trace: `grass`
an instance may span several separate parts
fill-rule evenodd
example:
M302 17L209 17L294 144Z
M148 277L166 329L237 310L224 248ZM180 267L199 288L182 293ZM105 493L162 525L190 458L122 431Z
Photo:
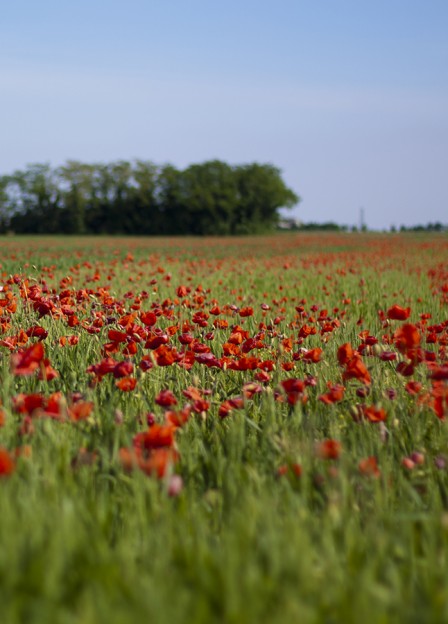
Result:
M13 472L0 478L0 594L2 622L109 624L126 622L189 623L442 622L448 620L448 456L446 380L440 383L442 414L435 409L432 370L446 366L448 242L444 236L316 234L240 239L8 238L0 241L5 301L10 293L18 307L3 308L1 340L18 338L18 344L1 342L0 369L4 424L0 429L0 446L14 462ZM160 474L124 463L122 449L136 449L135 434L148 431L148 416L162 426L170 412L155 402L162 390L170 389L177 400L177 412L189 401L182 393L191 386L201 392L210 405L176 428L173 455ZM144 355L158 359L120 318L134 311L134 324L147 332L176 326L167 343L182 351L178 336L185 330L221 360L221 369L196 362L190 367L155 365L145 372L138 367ZM245 354L274 364L265 382L255 380L261 369L231 370L241 353L222 361L223 350L237 324L253 338L262 331L262 346ZM32 334L22 345L19 332L38 325L49 333L42 342L57 378L37 379L43 363L28 375L16 374L13 357L38 342ZM397 361L409 362L409 351L400 350L393 332L411 323L436 362L418 362L409 378L397 373ZM337 351L344 343L360 350L363 329L379 343L361 352L372 383L344 378ZM96 383L87 369L107 356L134 362L135 390L123 393L110 373ZM16 397L21 394L47 397L60 391L55 418L41 409L18 412ZM290 401L280 382L290 379L308 380L304 391ZM343 399L331 405L318 398L329 390L326 383L344 385ZM411 310L403 322L378 316L395 304ZM89 414L77 420L67 410L78 401L94 404ZM363 405L385 411L385 420L377 423L361 417ZM242 396L242 404L221 418L218 410L227 399ZM144 326L139 312L162 309L153 328ZM129 331L127 341L107 347L110 330ZM321 444L329 440L340 442L340 452L330 459ZM319 362L306 362L300 350L323 349ZM52 313L40 316L31 301L51 301ZM305 323L318 330L299 343L299 330ZM387 363L377 356L384 350L395 352L398 359ZM73 346L61 346L60 337L74 335L80 340ZM208 313L204 328L191 320L196 312ZM136 339L136 354L123 355L123 347ZM250 397L244 384L254 381L261 387ZM434 325L442 326L434 343L427 340ZM229 328L213 328L214 319L228 320ZM253 306L252 316L240 317L238 309ZM409 392L410 380L422 384L416 395ZM324 332L323 308L333 328ZM180 284L192 289L182 297L176 292ZM34 300L29 297L32 285L40 288ZM99 318L98 333L86 331ZM220 306L220 315L209 314L213 305ZM69 326L74 314L80 323Z

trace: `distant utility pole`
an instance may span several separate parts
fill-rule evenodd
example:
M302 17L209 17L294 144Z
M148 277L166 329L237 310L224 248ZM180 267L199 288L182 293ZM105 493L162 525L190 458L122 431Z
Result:
M363 207L361 207L360 210L359 227L360 231L364 231L368 228L366 228L365 219L365 212Z

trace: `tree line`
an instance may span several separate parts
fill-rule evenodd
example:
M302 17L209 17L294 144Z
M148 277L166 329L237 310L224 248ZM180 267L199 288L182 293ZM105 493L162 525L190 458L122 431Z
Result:
M259 233L271 230L278 224L280 207L293 207L300 199L284 182L279 169L272 165L254 163L233 166L218 160L191 165L182 170L171 165L158 166L151 162L137 160L132 162L120 161L104 164L88 164L71 160L62 166L54 168L47 164L33 164L22 170L0 177L0 232L62 234L226 235Z

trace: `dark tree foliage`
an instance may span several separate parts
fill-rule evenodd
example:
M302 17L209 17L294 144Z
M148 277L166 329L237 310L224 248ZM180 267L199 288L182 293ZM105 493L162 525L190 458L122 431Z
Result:
M257 233L271 230L279 222L278 208L294 206L300 199L283 181L280 170L269 164L250 164L235 166L217 160L191 165L182 171L171 165L157 166L150 162L137 160L133 162L121 161L105 164L87 164L72 160L55 170L43 164L29 165L25 171L16 171L12 175L0 177L0 231L22 233L189 235L224 235Z

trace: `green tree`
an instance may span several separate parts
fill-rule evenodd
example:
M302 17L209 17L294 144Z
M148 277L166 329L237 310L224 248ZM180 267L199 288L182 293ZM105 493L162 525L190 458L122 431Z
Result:
M88 201L92 194L92 166L78 161L68 161L65 165L57 169L57 174L62 194L61 201L61 228L64 233L83 234L87 232L86 221L86 215L88 208Z
M8 204L8 209L11 216L10 223L13 230L29 233L56 233L60 230L59 211L60 194L54 172L48 164L32 164L24 171L17 171L10 176L6 187L9 199Z
M157 166L150 162L138 160L133 162L119 161L106 164L87 164L72 160L53 171L48 165L31 165L25 170L0 178L0 227L4 230L11 228L18 232L53 233L57 232L78 234L91 233L226 235L269 231L277 224L279 207L292 207L300 198L284 184L278 169L268 164L254 164L233 166L218 160L212 160L180 170L171 165Z
M278 209L282 207L291 208L301 200L291 189L286 186L283 180L279 169L270 164L263 164L253 163L236 167L239 198L238 210L235 215L232 229L232 233L240 234L261 232L269 230L276 226L279 218Z
M208 235L224 235L232 233L232 222L238 206L238 188L234 169L225 163L218 160L214 160L188 167L182 174L183 209L188 215L188 232L193 234Z

